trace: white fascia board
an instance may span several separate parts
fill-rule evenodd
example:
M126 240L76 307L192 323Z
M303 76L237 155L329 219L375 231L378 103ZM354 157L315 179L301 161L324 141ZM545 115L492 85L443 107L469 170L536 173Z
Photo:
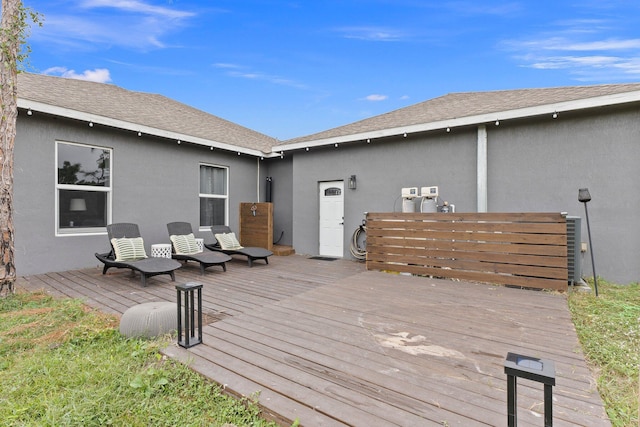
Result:
M18 99L17 104L18 108L26 109L30 109L34 112L39 112L72 119L89 122L96 124L134 132L141 132L142 134L160 137L197 145L250 155L256 157L265 157L265 153L257 150L240 147L216 141L147 126L125 121L65 108L28 100Z
M574 111L640 101L640 91L635 91L578 100L561 102L517 109L494 112L471 116L407 126L397 127L328 138L275 146L273 151L278 153L288 151L353 142L362 142L366 140L415 133L482 124L491 122L545 115L551 115L555 112L560 113L568 111Z

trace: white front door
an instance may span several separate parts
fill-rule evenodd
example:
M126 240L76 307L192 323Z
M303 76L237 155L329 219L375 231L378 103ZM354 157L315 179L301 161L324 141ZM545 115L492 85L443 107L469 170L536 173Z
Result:
M344 185L343 181L333 181L319 183L319 206L320 210L319 219L320 223L319 228L319 255L335 257L343 257L344 239L344 194L343 196Z

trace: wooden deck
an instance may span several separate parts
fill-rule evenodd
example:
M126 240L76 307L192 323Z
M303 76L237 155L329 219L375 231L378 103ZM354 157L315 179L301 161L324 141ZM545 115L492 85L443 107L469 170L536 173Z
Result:
M196 264L185 266L176 272L177 283L198 282L203 284L203 311L209 324L204 327L203 343L187 350L172 344L164 351L226 388L227 392L240 396L257 395L265 413L285 425L298 418L303 426L342 426L507 425L506 378L503 366L507 351L553 360L556 368L556 385L553 390L555 426L610 426L594 381L581 353L564 295L463 282L398 275L364 270L364 264L344 260L324 261L295 256L271 257L269 266L257 261L251 269L245 261L235 260L229 263L227 273L213 267L202 277ZM54 295L82 298L90 305L115 315L138 303L176 299L175 286L167 276L152 277L144 289L138 278L123 270L102 276L100 268L22 277L16 287L29 290L44 289ZM520 426L542 426L542 385L521 379L518 383L518 420Z

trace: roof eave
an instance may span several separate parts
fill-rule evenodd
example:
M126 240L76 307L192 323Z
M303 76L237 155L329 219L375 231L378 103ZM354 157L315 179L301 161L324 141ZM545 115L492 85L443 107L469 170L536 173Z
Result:
M338 136L315 140L311 140L273 146L273 152L278 153L345 143L367 141L381 138L421 132L425 132L450 128L478 125L491 122L547 115L564 112L575 111L607 106L611 106L640 101L640 91L628 92L570 101L565 101L530 107L485 113L478 115L468 116L412 125L389 128Z
M233 145L214 140L207 139L190 135L138 124L130 122L62 107L21 98L17 98L17 104L18 108L39 112L56 116L83 121L105 126L158 137L165 138L201 146L233 152L258 157L262 157L271 156L271 153L265 153L261 151Z

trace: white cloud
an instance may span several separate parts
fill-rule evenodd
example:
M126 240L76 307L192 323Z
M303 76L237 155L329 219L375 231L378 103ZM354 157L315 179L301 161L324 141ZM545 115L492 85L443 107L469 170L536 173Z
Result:
M138 49L161 48L167 47L167 43L163 41L169 33L180 30L195 13L171 8L151 5L141 1L115 0L87 0L78 2L72 13L56 10L46 14L46 21L44 26L33 31L32 38L38 39L64 47L70 50L84 50L95 49L96 45L119 46ZM100 18L96 18L95 8L110 9L100 12Z
M299 89L308 89L307 86L299 82L279 76L250 70L244 71L247 67L241 65L228 63L214 63L214 67L226 70L226 74L232 77L241 78L259 81L265 81L274 84L291 87Z
M50 75L56 75L67 78L103 83L111 82L110 71L107 69L98 68L93 70L86 70L82 73L78 73L74 70L70 70L65 67L51 67L43 72L43 74Z
M213 64L215 68L229 69L238 69L242 68L242 66L237 64L229 63L217 63Z
M178 19L190 17L194 15L194 13L188 12L162 7L151 5L141 1L125 0L86 0L81 2L80 6L84 8L98 8L103 7L108 8L112 8L124 11L148 15L172 19Z
M521 2L508 2L496 5L489 5L485 2L465 1L448 1L440 5L458 15L484 15L507 16L522 12L523 6Z
M408 37L404 31L391 28L379 27L360 26L358 27L345 27L336 29L333 31L340 33L345 38L372 41L381 41L385 42L394 41L400 41Z
M375 102L382 101L383 101L389 98L388 97L387 95L376 94L372 94L365 97L364 100Z
M624 37L625 30L622 25L614 21L587 19L578 19L556 23L552 36L548 33L544 33L520 40L504 42L501 47L512 52L513 57L524 67L542 70L562 70L582 81L607 81L636 80L640 78L640 37Z

